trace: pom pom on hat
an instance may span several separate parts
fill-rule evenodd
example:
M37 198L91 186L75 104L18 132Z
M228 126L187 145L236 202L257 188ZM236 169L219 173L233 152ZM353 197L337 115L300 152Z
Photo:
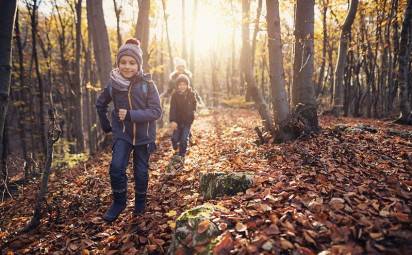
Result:
M140 41L138 39L134 38L130 38L126 40L124 44L135 44L139 46L140 46Z
M186 61L184 59L176 57L175 59L174 57L174 63L175 67L180 66L186 67Z

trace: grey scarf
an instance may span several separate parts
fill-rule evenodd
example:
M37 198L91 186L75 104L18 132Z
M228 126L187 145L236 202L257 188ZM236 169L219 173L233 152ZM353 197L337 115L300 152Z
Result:
M129 86L131 81L123 77L120 73L119 68L116 68L112 70L110 74L110 79L113 81L112 86L113 87L121 91L128 91Z

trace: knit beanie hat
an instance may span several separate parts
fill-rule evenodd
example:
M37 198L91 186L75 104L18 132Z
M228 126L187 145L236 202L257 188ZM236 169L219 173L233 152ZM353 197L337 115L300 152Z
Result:
M175 59L174 57L174 63L175 67L181 66L186 67L186 61L184 59L176 57Z
M141 69L142 69L143 63L143 54L142 50L140 46L140 41L136 39L132 38L130 38L120 47L117 56L117 64L118 66L121 58L121 57L126 56L130 56L134 58L137 62L140 68Z
M179 84L179 82L185 82L190 88L190 81L187 75L183 74L180 74L176 79L176 84Z

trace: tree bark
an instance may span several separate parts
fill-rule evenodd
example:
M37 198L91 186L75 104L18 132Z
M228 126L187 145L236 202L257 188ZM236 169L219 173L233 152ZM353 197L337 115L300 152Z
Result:
M314 92L313 78L314 48L314 0L297 0L295 15L295 36L293 72L292 97L292 105L294 108L294 112L297 112L298 108L301 113L302 117L305 121L305 126L307 130L318 130L317 107Z
M122 12L122 7L118 5L116 0L113 0L114 7L116 18L116 22L117 40L117 44L119 49L122 44L122 39L120 31L120 16Z
M182 58L186 60L187 62L187 40L186 21L186 4L185 0L181 0L182 2L182 39Z
M76 7L76 39L75 56L75 60L74 95L74 100L76 105L77 111L74 112L75 116L74 115L75 123L74 128L76 140L76 149L77 153L85 151L84 150L83 122L83 112L82 93L83 95L82 86L82 82L80 69L81 67L81 60L80 62L81 54L81 46L82 48L81 39L81 34L82 6L82 0L77 0Z
M329 0L323 0L322 3L323 4L322 9L322 22L323 28L322 49L322 57L320 70L318 79L317 86L315 93L316 97L318 97L323 91L323 84L325 76L326 57L328 40L327 19L327 12L329 4Z
M30 14L31 22L32 30L31 28L32 50L32 57L34 61L36 76L38 84L38 89L39 107L38 118L40 122L40 133L42 149L45 156L46 154L47 139L45 134L46 130L46 127L44 113L45 106L44 99L44 86L42 76L40 72L40 66L37 51L37 28L38 24L37 17L39 2L36 0L34 0L31 6L27 2L27 8Z
M88 26L92 27L92 39L95 58L96 60L99 77L101 87L104 88L109 80L109 75L112 68L111 52L110 47L108 34L104 18L102 3L102 1L98 0L86 0L87 8L87 14Z
M253 67L255 63L255 56L257 39L257 35L260 29L260 19L262 8L262 0L258 0L258 5L255 22L254 30L252 40L252 63Z
M347 58L347 51L350 41L349 39L352 25L355 18L358 5L359 1L357 0L351 0L349 11L347 15L341 31L339 49L338 58L336 66L334 75L333 96L333 111L336 116L341 116L343 112L344 98L344 89L343 84L344 72L346 64Z
M257 86L256 81L253 74L253 66L251 62L251 57L252 51L250 43L248 30L247 25L249 20L248 15L250 4L250 0L242 0L243 17L247 19L243 19L242 26L242 48L243 56L242 61L243 71L245 79L247 86L248 93L254 101L261 117L265 128L268 132L272 132L273 128L273 123L271 115L268 107L262 94L259 90Z
M3 136L7 112L10 92L11 68L12 41L12 37L15 19L16 9L16 0L11 0L9 1L1 1L0 4L0 68L0 155L2 155L4 150L3 145Z
M149 35L150 23L149 19L150 11L150 0L142 0L140 1L139 2L139 9L138 18L136 26L136 38L140 40L141 42L141 46L143 53L143 68L145 71L149 71L149 58L148 54L149 40Z
M289 106L285 86L285 82L283 62L280 21L279 10L279 0L266 0L267 15L266 17L267 21L268 37L269 61L270 77L272 96L272 102L274 113L274 120L276 124L280 124L288 118L289 114Z
M28 169L30 169L30 161L28 157L28 152L26 143L25 120L27 111L27 106L26 93L28 94L25 88L26 84L25 83L25 75L23 53L23 45L21 39L21 35L19 21L19 12L17 9L16 13L15 24L15 44L17 49L19 66L19 77L20 89L17 93L19 101L24 102L24 103L18 111L18 118L19 134L21 145L23 157L26 163L24 170L24 175L27 179L29 174Z
M412 41L409 41L412 30L412 0L408 0L407 7L405 11L404 16L400 38L399 63L399 74L398 81L399 79L400 99L400 117L396 122L404 124L412 124L412 120L411 105L408 99L410 92L408 86L409 65L411 49Z
M195 0L194 3L192 17L192 29L191 33L192 33L191 39L190 54L190 60L189 62L190 66L190 70L192 73L192 87L196 82L194 81L195 77L195 47L196 49L195 41L196 33L197 27L196 29L198 10L198 0Z
M241 79L240 86L240 94L241 94L245 93L245 81L247 85L246 76L247 71L248 73L248 68L252 67L252 65L249 65L248 61L251 61L247 58L249 58L250 44L249 32L250 16L250 0L242 0L242 23L241 21L242 26L241 29L242 43L240 59L240 81ZM248 96L249 96L247 91L246 90L246 100L249 100Z
M168 16L166 12L166 5L165 0L162 0L163 13L164 23L165 21L166 34L168 47L169 59L169 64L171 69L173 69L173 56L172 51L171 42L169 34L168 21Z

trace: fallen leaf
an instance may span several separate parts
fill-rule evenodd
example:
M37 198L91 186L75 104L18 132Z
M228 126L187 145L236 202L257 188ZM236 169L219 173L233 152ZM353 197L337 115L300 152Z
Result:
M231 237L230 233L226 233L220 240L213 249L213 255L221 255L230 254L230 252L233 248L233 244L232 235Z
M175 229L176 228L176 224L175 221L170 220L168 221L167 222L168 226L172 229Z
M235 227L236 231L241 232L243 232L247 230L247 226L244 224L240 222L237 222L236 226Z
M281 248L285 250L290 249L294 249L294 245L290 242L287 240L283 238L280 238L280 242Z
M209 228L210 222L209 220L203 220L203 221L199 223L197 229L197 233L199 234L203 233Z
M157 249L157 245L153 244L151 245L146 245L146 247L149 252L153 252Z
M393 215L391 216L395 216L399 221L407 223L410 222L409 217L409 215L404 213L399 212L395 212L391 214Z
M330 200L329 204L332 208L336 210L340 210L344 208L345 207L344 203L345 203L344 199L335 197Z
M175 210L171 210L165 214L169 217L173 217L177 215L177 213Z
M221 223L220 223L218 227L220 229L218 230L225 231L227 228L227 224L223 222Z

